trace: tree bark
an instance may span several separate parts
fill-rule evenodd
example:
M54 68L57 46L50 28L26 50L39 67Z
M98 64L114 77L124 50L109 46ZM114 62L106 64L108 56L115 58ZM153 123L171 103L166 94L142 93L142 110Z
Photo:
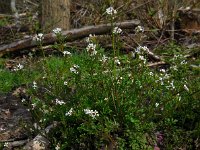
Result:
M42 0L42 8L41 25L44 33L45 32L49 32L55 28L61 28L64 30L69 30L70 28L70 0Z

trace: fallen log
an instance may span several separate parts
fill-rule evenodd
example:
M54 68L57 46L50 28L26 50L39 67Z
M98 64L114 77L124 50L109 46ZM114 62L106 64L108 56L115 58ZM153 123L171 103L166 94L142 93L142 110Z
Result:
M93 26L88 26L78 29L73 29L68 31L64 31L63 30L62 35L65 36L65 42L72 41L83 38L89 36L89 34L101 35L110 32L112 28L112 25L110 24L103 24L99 25ZM29 37L31 38L24 39L16 42L11 43L7 45L4 45L0 47L0 56L4 55L6 53L30 48L35 47L37 46L37 42L33 40L33 37ZM132 21L127 21L114 24L122 29L133 29L140 24L140 21L138 20L130 20ZM52 44L57 41L56 35L54 33L44 34L43 44L45 45Z

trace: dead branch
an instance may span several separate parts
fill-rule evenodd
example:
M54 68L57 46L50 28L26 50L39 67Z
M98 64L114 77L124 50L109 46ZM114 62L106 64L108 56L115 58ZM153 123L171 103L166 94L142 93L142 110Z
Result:
M27 140L21 140L19 141L7 142L8 146L7 144L7 148L12 149L16 147L19 147L24 145L29 141Z
M111 32L112 27L111 24L102 24L100 25L92 26L88 26L78 29L73 29L68 31L64 31L63 30L62 35L66 37L65 40L66 42L71 41L72 41L83 38L89 36L89 34L93 34L100 35L105 34ZM4 45L0 47L0 56L4 55L6 53L30 48L35 47L37 46L37 42L33 40L32 36L31 38L25 39L15 42L11 43L7 45ZM122 29L131 29L135 27L140 24L140 21L138 20L130 20L132 21L128 21L117 23L116 22L116 26L120 27ZM44 37L43 44L46 45L51 44L57 41L56 36L55 34L51 33L47 34L45 34Z

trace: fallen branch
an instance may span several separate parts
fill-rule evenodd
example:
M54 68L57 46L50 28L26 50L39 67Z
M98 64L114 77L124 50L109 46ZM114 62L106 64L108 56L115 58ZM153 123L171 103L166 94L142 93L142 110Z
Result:
M27 140L20 140L20 141L6 142L6 147L9 149L13 149L17 147L20 147L24 145L29 141Z
M72 41L83 38L89 36L89 34L93 34L100 35L111 32L112 27L111 24L100 24L102 25L90 26L85 27L78 29L73 29L68 31L64 31L63 30L62 35L66 37L65 40L66 42L71 41ZM36 47L37 45L36 41L34 41L32 37L31 38L25 39L6 45L0 47L0 56L4 55L6 53L15 51L29 48ZM116 26L120 27L122 29L131 29L135 27L140 24L140 21L138 20L130 20L132 21L128 21L117 23L116 22ZM51 33L47 34L45 34L44 37L43 44L46 45L51 44L57 41L56 36L55 34Z

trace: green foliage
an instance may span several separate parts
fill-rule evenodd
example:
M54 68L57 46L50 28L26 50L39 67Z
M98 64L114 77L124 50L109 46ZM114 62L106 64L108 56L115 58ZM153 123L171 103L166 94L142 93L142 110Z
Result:
M20 70L15 71L14 69L10 69L10 70L5 68L4 63L4 59L1 59L0 62L0 93L2 93L9 92L15 88L19 87L21 85L30 83L33 80L39 76L39 72L36 71L36 70L32 72L32 70L30 73L30 68L24 68ZM16 64L15 68L18 64Z
M157 53L166 55L165 60L169 65L165 68L152 69L148 67L148 48L139 45L132 53L125 55L120 52L120 47L123 43L120 40L120 30L116 30L112 32L111 39L112 47L111 51L106 53L100 46L94 35L90 35L88 41L89 43L85 50L79 53L65 47L64 38L61 34L59 28L54 31L58 39L57 43L53 47L59 51L63 56L46 56L42 47L43 41L43 34L38 34L36 39L39 47L42 51L43 59L23 68L12 71L4 69L3 65L0 65L1 72L0 73L0 87L2 91L8 91L12 88L23 84L27 84L27 93L31 99L22 101L28 107L33 117L33 125L29 128L34 129L33 134L40 133L44 134L44 129L50 125L54 125L52 129L45 134L51 143L50 148L55 149L132 149L136 150L145 149L152 149L156 145L165 149L178 149L184 146L192 150L192 142L200 137L200 117L199 119L200 109L199 95L200 87L199 70L191 68L191 63L184 57L183 48L172 43L162 49L157 49ZM112 24L112 30L116 29L114 25L115 17L107 15ZM110 8L107 12L109 14L116 13ZM143 35L143 29L138 27L140 34ZM156 134L160 134L160 140Z
M146 66L145 60L141 60L140 56L145 55L145 52L137 53L135 59L130 55L125 55L119 54L116 58L111 54L107 54L99 47L96 55L92 56L86 50L78 55L71 52L71 55L66 55L63 57L53 57L46 58L36 66L43 66L41 78L35 80L37 84L36 88L30 88L29 93L32 97L30 105L31 111L34 115L34 119L40 128L44 128L50 124L57 122L57 126L51 130L48 136L54 148L58 144L62 149L77 148L86 149L98 149L104 147L108 147L111 145L119 149L152 149L152 146L156 143L154 133L156 131L160 131L164 133L165 138L163 142L167 148L178 147L184 144L185 139L181 138L182 134L186 134L188 139L188 145L193 138L198 138L199 128L199 105L198 97L194 95L199 92L199 84L194 85L199 79L195 77L184 57L177 54L173 58L168 60L171 66L168 70L152 70ZM92 110L88 114L85 109Z

